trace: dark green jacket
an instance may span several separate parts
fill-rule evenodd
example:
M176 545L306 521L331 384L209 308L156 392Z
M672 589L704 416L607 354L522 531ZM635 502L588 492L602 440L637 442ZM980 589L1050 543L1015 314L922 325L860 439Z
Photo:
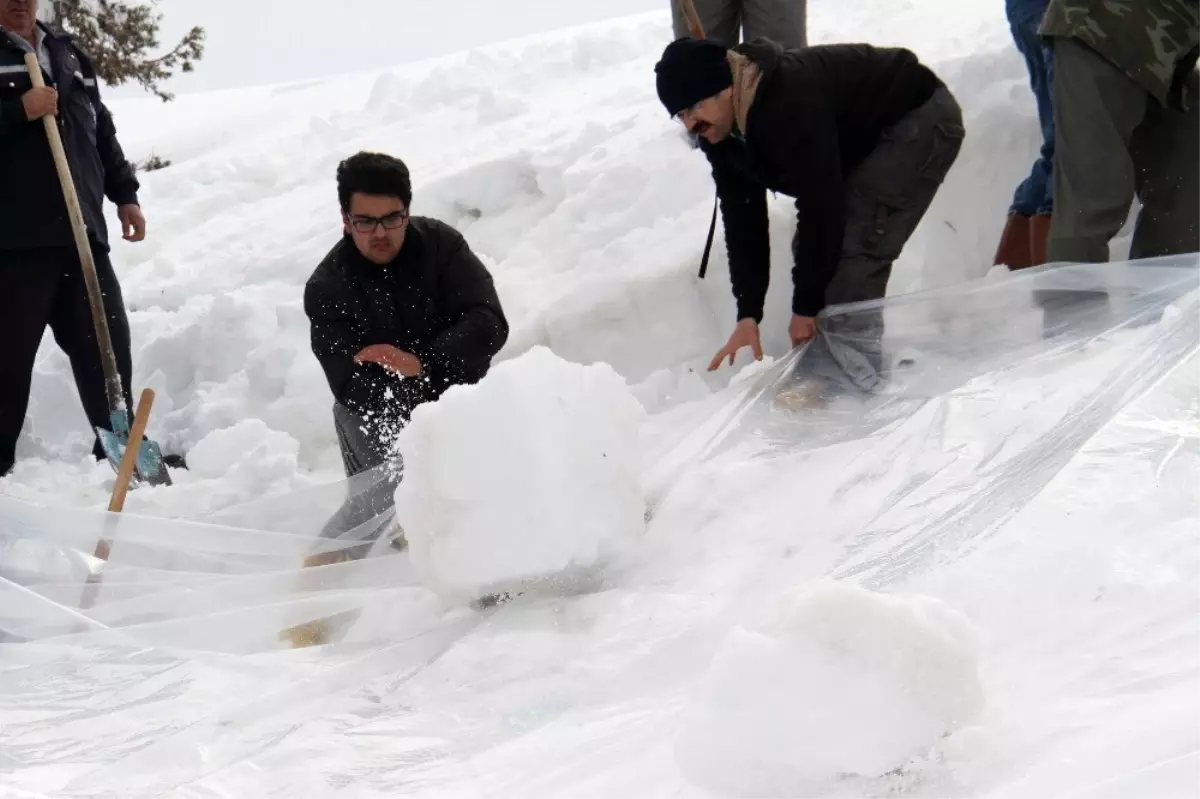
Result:
M1082 42L1120 69L1164 106L1185 110L1196 99L1187 96L1187 77L1197 64L1198 46L1198 5L1197 0L1051 0L1039 30L1040 35L1047 37L1072 37Z

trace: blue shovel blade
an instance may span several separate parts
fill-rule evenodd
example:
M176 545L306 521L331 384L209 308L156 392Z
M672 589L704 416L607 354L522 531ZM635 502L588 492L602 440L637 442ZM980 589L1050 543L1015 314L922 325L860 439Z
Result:
M152 485L171 485L172 483L160 449L156 442L146 439L141 442L135 465L135 479ZM122 435L100 428L95 428L103 450L114 469L118 469L128 443L128 432Z

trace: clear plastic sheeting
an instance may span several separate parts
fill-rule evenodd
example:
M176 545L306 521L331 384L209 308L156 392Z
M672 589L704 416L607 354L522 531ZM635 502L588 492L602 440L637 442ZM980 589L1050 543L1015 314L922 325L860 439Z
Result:
M846 471L822 479L831 497L865 481L889 490L861 507L851 523L865 527L847 547L835 575L879 574L868 582L886 584L919 565L922 555L963 545L996 529L1038 493L1089 437L1121 409L1195 351L1200 330L1197 308L1197 259L1193 256L1099 265L1065 265L1025 271L968 285L856 305L821 321L821 335L772 367L671 454L674 468L733 452L736 458L791 457L848 442Z
M0 502L0 783L8 796L393 796L434 791L478 795L680 794L693 790L671 752L681 710L723 636L760 602L800 580L831 576L883 591L942 590L955 604L990 608L997 589L949 580L994 557L1037 557L1039 542L1014 555L1004 545L1024 533L1020 521L1063 492L1061 475L1093 438L1141 401L1155 421L1128 442L1130 459L1160 444L1172 453L1138 491L1174 489L1145 535L1195 524L1200 514L1162 476L1181 446L1195 450L1196 349L1200 346L1200 259L1192 256L1130 263L1052 266L840 309L822 319L819 338L711 398L660 416L655 440L673 442L653 457L646 475L654 507L643 550L586 592L571 596L527 596L490 608L456 606L438 598L415 579L392 519L389 500L399 474L391 464L342 484L229 509L199 522ZM960 748L924 784L978 796L1031 772L1038 747L1013 745L1003 756ZM1017 695L997 653L984 690ZM847 787L854 794L912 787L872 782ZM1126 778L1146 764L1130 762L1103 779ZM294 632L315 627L321 634L298 647ZM1025 586L1026 595L1049 595L1048 581ZM1196 640L1191 628L1172 640L1181 648ZM1018 635L997 621L995 639ZM111 547L107 562L95 557L101 541Z

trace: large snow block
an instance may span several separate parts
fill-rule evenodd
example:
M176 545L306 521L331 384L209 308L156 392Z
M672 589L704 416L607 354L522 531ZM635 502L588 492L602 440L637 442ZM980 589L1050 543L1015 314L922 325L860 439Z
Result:
M690 779L721 792L739 795L788 796L821 794L845 777L876 778L903 766L912 758L928 751L945 735L978 719L983 709L983 693L978 671L976 634L968 618L934 598L883 595L842 583L824 580L786 594L757 629L734 628L719 649L683 725L676 752L681 768Z
M563 360L542 346L498 365L477 385L451 387L438 402L418 407L396 443L404 460L404 476L395 494L397 517L407 537L413 565L428 586L451 599L467 599L498 592L519 590L537 581L572 579L600 568L643 532L645 508L639 435L645 413L622 379L608 364L581 365Z

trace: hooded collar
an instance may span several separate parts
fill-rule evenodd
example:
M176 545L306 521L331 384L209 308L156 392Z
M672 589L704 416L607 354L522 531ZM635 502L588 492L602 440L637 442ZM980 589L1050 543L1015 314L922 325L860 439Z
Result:
M731 49L730 65L734 76L734 105L736 124L742 136L746 136L755 99L764 93L777 69L784 51L779 44L771 40L759 37L749 42L740 44Z
M783 47L775 41L760 37L734 46L733 50L751 59L759 68L764 82L770 78L778 66L784 52Z

